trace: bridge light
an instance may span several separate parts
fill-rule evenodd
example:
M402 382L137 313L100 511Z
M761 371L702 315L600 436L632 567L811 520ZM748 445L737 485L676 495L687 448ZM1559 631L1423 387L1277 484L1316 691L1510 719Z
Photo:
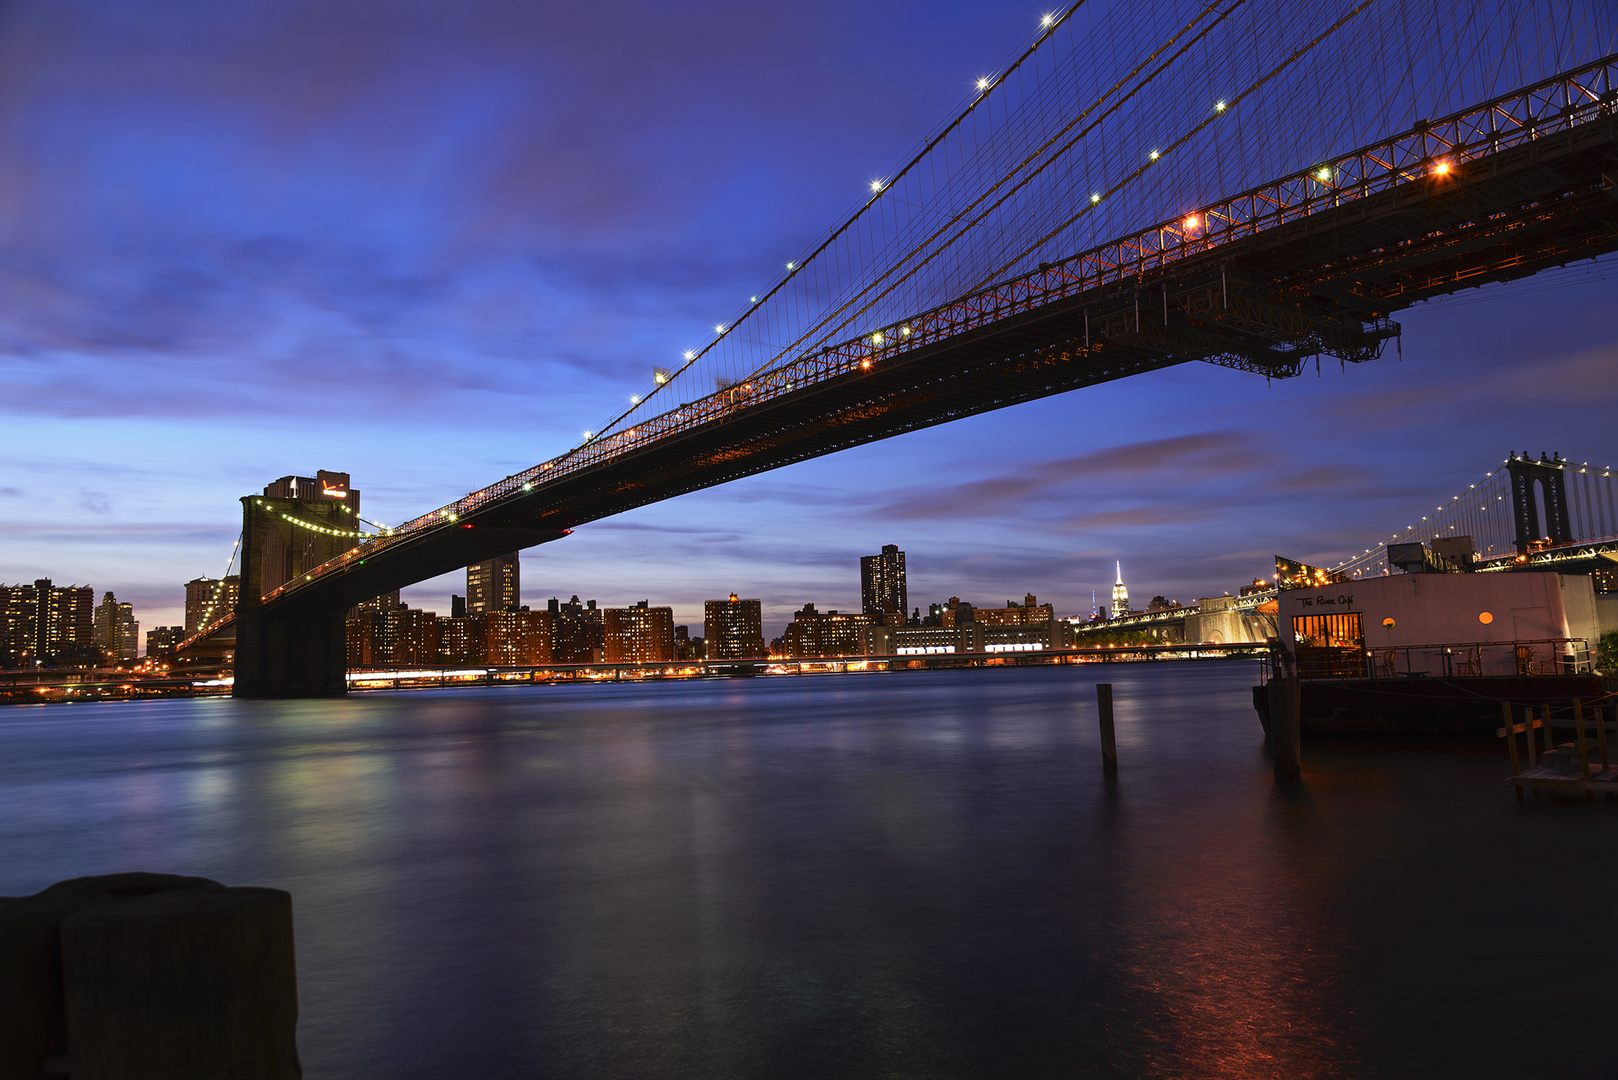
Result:
M686 360L690 360L695 358L696 353L692 350L686 350L683 355Z
M869 369L871 365L870 360L864 360L861 364L862 369Z
M632 405L637 405L640 403L641 399L639 395L631 395L629 399Z
M1321 167L1316 173L1316 179L1323 182L1328 181L1331 177L1331 171L1329 167Z
M1227 108L1227 104L1225 101L1221 100L1216 103L1215 108L1216 112L1223 112Z
M583 438L588 441L592 436L592 432L587 430L583 432Z
M1092 205L1100 202L1102 197L1099 193L1092 193L1091 199Z
M870 187L873 192L880 192L883 187L883 181L879 179L871 181Z
M791 271L796 269L796 264L793 262L788 262L786 265L786 269Z
M1047 13L1041 18L1041 27L1049 27L1055 20L1054 15Z
M1190 215L1184 221L1184 228L1188 231L1192 231L1198 228L1200 224L1200 220L1197 215Z
M755 296L750 296L750 303L754 303L754 304L758 303L758 298Z
M1433 167L1433 171L1435 175L1442 176L1447 175L1451 170L1451 164L1446 160L1438 160Z
M727 327L723 324L716 324L714 329L716 333L723 334Z
M901 327L901 335L906 337L910 335L911 331L909 327L905 326L906 327Z
M1150 152L1149 158L1154 161L1158 159L1160 155L1158 150L1155 149Z
M985 77L977 80L976 86L979 91L984 91L990 86L991 80Z
M872 335L872 343L875 345L880 345L883 341L883 334L879 331Z

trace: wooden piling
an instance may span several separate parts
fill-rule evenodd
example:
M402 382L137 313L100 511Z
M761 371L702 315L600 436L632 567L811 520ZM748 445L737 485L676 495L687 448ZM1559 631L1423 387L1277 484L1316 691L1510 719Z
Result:
M1511 708L1508 703L1502 702L1503 734L1507 741L1512 776L1518 776L1521 771ZM1528 733L1528 743L1531 749L1533 745L1533 734L1531 728ZM1518 791L1519 802L1522 796L1519 786Z
M1576 749L1581 765L1581 779L1590 780L1589 751L1584 722L1582 701L1576 700L1573 703L1573 710L1576 740Z
M297 1080L303 1075L295 1044L297 1011L291 899L283 890L250 887L201 889L162 893L84 907L60 923L68 1056L71 1076L88 1080Z
M1111 684L1101 683L1096 686L1100 735L1104 773L1109 775L1117 773L1117 757Z
M1295 784L1301 777L1301 725L1300 680L1294 677L1272 679L1269 684L1270 721L1269 736L1276 783Z

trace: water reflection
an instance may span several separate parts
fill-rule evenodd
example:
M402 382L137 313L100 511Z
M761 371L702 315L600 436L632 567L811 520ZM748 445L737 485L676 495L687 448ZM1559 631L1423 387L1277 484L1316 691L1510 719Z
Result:
M0 712L0 892L23 893L75 874L144 868L286 887L296 898L304 1058L311 1077L553 1076L557 1077L1262 1076L1457 1075L1535 1075L1523 1045L1594 1046L1611 992L1577 966L1554 1006L1526 1003L1491 974L1499 958L1534 961L1532 939L1501 945L1492 927L1542 925L1549 877L1588 897L1618 885L1618 818L1597 808L1520 807L1501 796L1492 749L1321 744L1308 748L1304 798L1278 798L1261 751L1244 665L1109 667L1118 703L1120 777L1101 778L1091 672L1072 668L382 694L318 703L157 702ZM1519 1045L1496 1035L1527 1010L1542 1040ZM1618 958L1597 938L1591 971Z

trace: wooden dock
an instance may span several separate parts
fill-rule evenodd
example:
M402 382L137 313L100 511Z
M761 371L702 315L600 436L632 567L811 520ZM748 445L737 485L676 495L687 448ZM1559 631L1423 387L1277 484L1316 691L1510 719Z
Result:
M1583 794L1591 800L1597 792L1604 792L1610 800L1618 791L1618 770L1609 756L1607 732L1618 734L1618 706L1612 706L1613 721L1604 719L1610 694L1591 702L1573 700L1565 718L1553 715L1552 705L1539 706L1540 717L1534 716L1535 707L1523 706L1523 721L1514 721L1511 704L1501 703L1504 725L1496 731L1497 737L1506 739L1512 772L1506 783L1514 788L1520 801L1525 790ZM1574 741L1553 745L1553 730L1557 727L1573 730ZM1519 736L1524 736L1524 753L1519 753Z

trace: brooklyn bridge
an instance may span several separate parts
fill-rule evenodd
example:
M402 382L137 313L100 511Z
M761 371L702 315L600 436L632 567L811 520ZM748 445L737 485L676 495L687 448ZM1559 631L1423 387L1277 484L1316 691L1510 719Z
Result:
M1604 7L1500 2L1443 8L1449 22L1412 28L1400 4L1372 0L1297 6L1233 0L1154 5L1149 19L1121 4L1079 23L1079 4L1047 16L1028 47L888 176L873 179L863 202L683 359L647 358L648 382L565 452L394 527L372 526L337 506L317 516L304 499L243 498L241 598L182 648L233 633L238 697L340 694L345 686L344 613L358 602L499 554L560 539L579 526L661 500L937 424L1192 361L1224 365L1275 381L1327 360L1361 365L1402 347L1396 313L1422 301L1603 255L1618 248L1618 17ZM293 541L317 545L323 557L280 584L264 575L264 548Z

